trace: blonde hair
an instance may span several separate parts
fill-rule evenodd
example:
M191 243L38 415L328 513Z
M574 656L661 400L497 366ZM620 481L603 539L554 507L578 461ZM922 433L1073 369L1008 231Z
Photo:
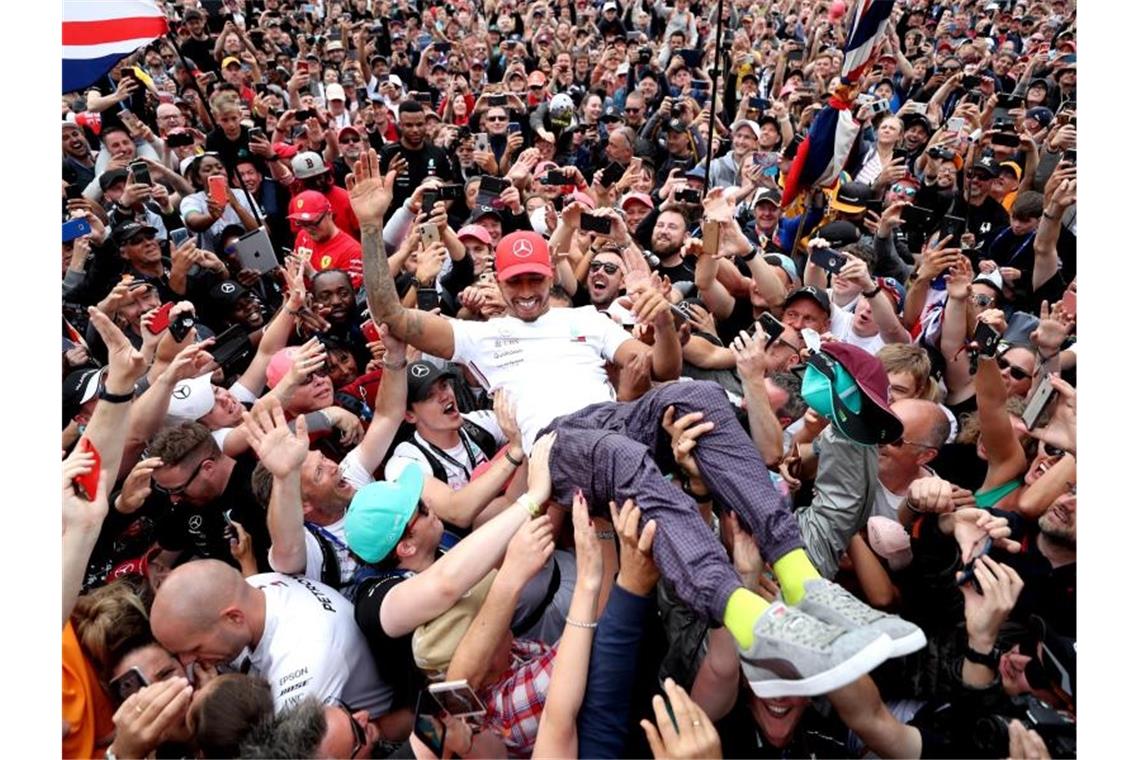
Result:
M931 381L932 366L928 355L925 350L915 344L891 343L882 347L877 355L887 373L895 372L908 374L915 380L916 398L939 403L941 394L936 384Z
M960 427L956 442L973 445L979 440L981 431L981 424L977 411L962 415ZM1019 416L1024 412L1026 405L1026 399L1016 396L1012 396L1006 399L1005 408L1008 414Z
M113 667L125 655L141 646L153 643L147 607L131 581L124 578L79 597L72 613L72 621L81 647L91 660L100 678L106 682Z

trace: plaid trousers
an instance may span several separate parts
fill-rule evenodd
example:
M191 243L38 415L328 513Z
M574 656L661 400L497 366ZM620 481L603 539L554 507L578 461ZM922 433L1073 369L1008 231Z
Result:
M631 403L603 402L555 419L543 432L555 431L558 436L551 454L552 498L560 504L571 505L575 489L581 488L592 513L608 517L608 502L633 499L640 509L642 525L651 518L658 523L653 547L654 559L663 576L672 581L680 598L698 613L719 623L722 619L729 595L742 584L724 549L700 517L695 501L663 476L656 462L674 466L669 437L660 425L666 409L673 405L676 419L695 411L703 412L703 422L714 422L714 428L699 439L693 453L704 480L718 503L738 514L756 539L764 559L771 562L804 545L796 519L783 504L754 445L735 417L723 389L711 381L665 383Z

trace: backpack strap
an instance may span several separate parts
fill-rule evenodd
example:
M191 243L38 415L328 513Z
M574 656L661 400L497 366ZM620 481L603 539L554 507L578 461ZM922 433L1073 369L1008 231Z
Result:
M322 565L320 581L326 585L338 590L342 588L339 560L334 549L328 540L324 537L319 529L309 522L304 522L306 529L315 537L321 550L323 560Z

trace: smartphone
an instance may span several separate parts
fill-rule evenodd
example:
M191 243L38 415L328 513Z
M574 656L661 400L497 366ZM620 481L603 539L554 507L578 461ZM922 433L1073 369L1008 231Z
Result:
M760 315L759 325L769 340L774 340L778 338L783 334L785 327L782 322L769 312L765 312Z
M512 121L508 123L508 134L521 133L522 128L519 122Z
M480 132L474 134L474 147L475 151L488 152L490 149L488 133Z
M317 116L316 111L312 109L300 109L295 112L295 118L298 123L302 123Z
M770 101L760 96L754 96L749 98L748 105L750 109L754 109L762 112L767 111L770 107Z
M413 92L413 98L417 101L421 103L428 104L432 104L432 97L431 93L427 92Z
M945 215L942 220L942 224L939 237L940 239L953 238L958 238L965 230L965 218L949 215Z
M445 185L437 188L438 196L439 200L446 201L459 201L463 196L463 186L456 184L454 185Z
M836 276L843 268L847 261L845 256L829 248L816 248L812 250L809 258L812 263Z
M505 107L507 104L507 95L503 93L496 93L488 96L488 106L493 107Z
M547 171L544 176L540 179L540 184L551 185L571 185L575 184L574 180L565 172L561 170L552 170Z
M947 131L954 134L960 134L966 126L966 120L962 117L951 117L947 123Z
M421 203L421 211L426 215L430 216L434 208L435 203L439 200L439 194L437 190L433 189L423 191Z
M169 322L169 332L176 342L181 343L195 326L195 318L189 315L185 315Z
M642 47L638 51L638 63L641 65L649 64L652 58L652 52L650 48Z
M434 224L423 224L420 229L421 233L421 239L425 247L431 246L440 241L440 236L438 227Z
M908 153L905 149L901 148L893 148L892 151L892 161L896 161L901 160L905 162L908 158Z
M91 453L95 459L90 471L73 479L72 485L76 494L87 501L94 501L97 494L101 465L101 457L98 451L88 438L84 437L79 440L79 447L81 451Z
M216 72L211 71L202 74L202 79L204 83L209 84L215 84L218 80L218 76Z
M62 242L67 243L92 232L90 224L85 218L77 218L66 221L62 225Z
M679 202L684 203L699 204L701 201L701 194L700 190L693 188L683 188L676 192L676 197Z
M923 207L912 205L906 205L902 211L902 218L905 225L912 228L924 230L933 214L931 210Z
M170 312L174 305L174 302L166 302L160 306L150 324L149 331L152 335L158 335L168 328L170 321Z
M266 140L266 135L264 129L256 126L249 129L249 140L252 141L256 139L259 140Z
M416 303L418 309L422 311L430 311L439 307L440 303L439 293L432 287L421 287L417 289Z
M682 49L679 53L686 66L693 68L699 67L703 52L702 50L689 48L690 49Z
M580 227L583 232L592 232L604 235L609 235L612 227L612 219L604 216L596 216L592 214L582 214L581 217Z
M309 70L308 61L298 61L295 66L295 72L298 74L308 74Z
M180 247L184 243L190 238L191 232L185 228L178 228L170 231L169 236L172 249Z
M370 319L366 319L361 325L361 330L367 343L373 343L380 340L380 335L376 323Z
M206 349L227 375L230 368L254 352L248 334L244 328L239 325L234 325L224 331L216 337L214 345Z
M1077 314L1077 296L1075 292L1070 290L1066 290L1062 297L1062 308L1066 313L1075 318Z
M1021 107L1022 102L1022 98L1009 93L997 93L996 98L996 107L1001 108L1008 109Z
M451 51L452 47L450 42L435 42L434 47L435 51L439 52L440 54L445 55Z
M961 87L968 89L973 89L979 87L981 83L981 77L976 75L964 75L960 83Z
M1064 151L1062 160L1075 166L1077 163L1077 149L1068 149Z
M489 195L497 199L500 194L511 186L511 182L506 179L485 175L480 179L480 194L484 194Z
M976 327L973 340L977 343L979 354L992 357L995 353L1001 338L1001 334L989 324L981 323Z
M870 111L872 115L876 115L880 113L889 112L890 110L890 102L884 99L874 100L870 105Z
M232 519L232 509L223 511L223 518L226 524L226 528L224 530L224 534L228 541L235 542L238 540L238 535L237 530Z
M149 681L137 666L129 669L109 682L109 689L113 698L120 704L133 694L150 685Z
M612 162L606 166L601 175L600 182L605 187L610 187L616 183L625 173L625 168L616 162Z
M989 554L992 549L993 543L992 538L987 535L976 543L969 559L963 569L962 575L957 582L960 587L970 582L979 595L982 591L980 584L977 580L974 572L975 564L981 557Z
M228 199L227 195L228 185L225 175L213 175L208 178L208 192L209 198L219 205L225 205Z
M416 711L413 726L413 732L431 751L434 757L444 757L443 747L446 739L447 728L443 721L444 711L437 701L428 691L424 690L420 692L417 698Z
M144 161L136 160L129 163L129 171L133 182L137 184L141 184L149 186L153 184L148 166Z
M428 686L428 691L441 708L451 717L459 718L472 717L481 717L486 713L486 709L474 691L465 679L434 684Z
M1016 134L1005 132L997 132L991 136L991 144L1006 147L1015 148L1020 145L1020 137Z

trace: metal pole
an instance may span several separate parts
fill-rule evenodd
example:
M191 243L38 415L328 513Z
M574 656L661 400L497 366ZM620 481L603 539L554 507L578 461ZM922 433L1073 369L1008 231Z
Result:
M720 78L721 69L725 67L725 62L719 59L721 55L722 33L723 0L717 0L713 79L711 87L709 106L708 136L706 148L705 167L705 176L703 182L702 195L707 195L709 184L713 149L712 148L716 125L716 98L718 82Z

